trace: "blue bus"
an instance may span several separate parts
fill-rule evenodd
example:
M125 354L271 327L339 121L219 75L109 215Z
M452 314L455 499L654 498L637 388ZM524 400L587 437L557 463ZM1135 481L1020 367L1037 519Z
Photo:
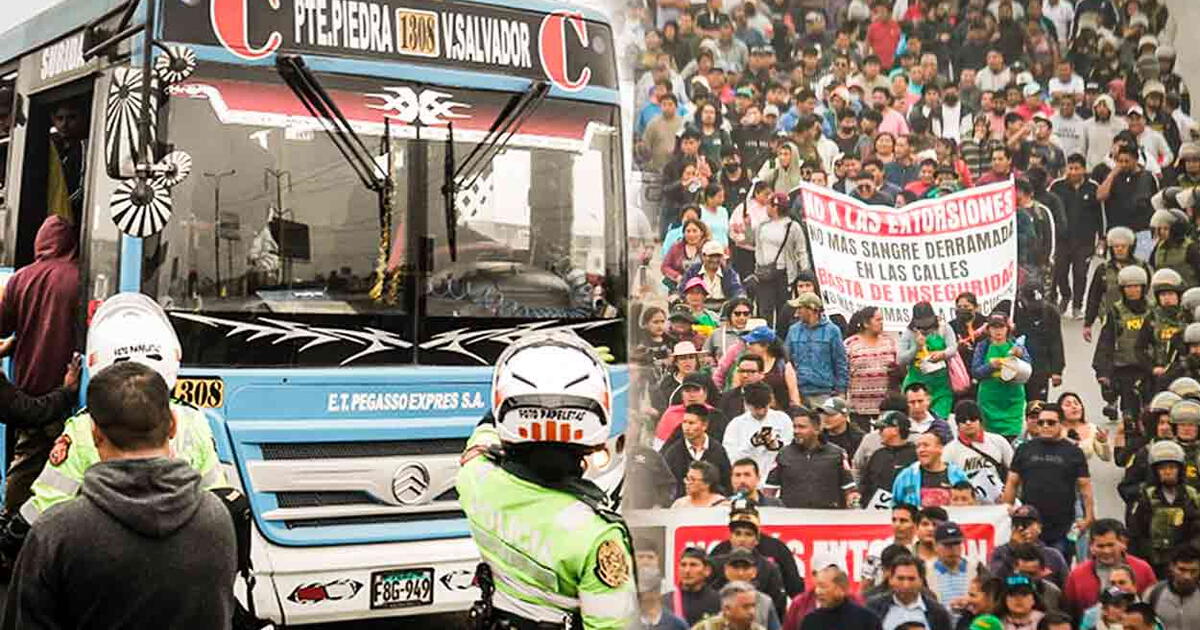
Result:
M490 406L490 365L507 344L534 331L569 329L613 353L617 415L612 442L589 460L588 475L617 498L623 478L627 266L619 101L612 29L600 13L545 0L68 0L0 36L1 267L18 268L33 261L33 237L48 212L68 214L79 227L81 278L80 340L95 306L117 291L142 291L165 307L185 349L176 398L207 410L225 472L248 495L252 509L253 602L258 615L288 625L465 610L478 593L469 583L478 559L453 487L459 458L469 433ZM69 114L83 122L73 129L55 124Z

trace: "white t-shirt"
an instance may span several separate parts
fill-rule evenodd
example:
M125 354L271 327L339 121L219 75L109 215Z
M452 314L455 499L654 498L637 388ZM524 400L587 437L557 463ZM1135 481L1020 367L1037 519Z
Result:
M760 477L764 482L770 472L774 469L779 451L793 441L792 421L786 413L773 409L767 411L766 416L760 421L747 412L736 417L727 425L722 444L731 462L748 457L754 459L758 465Z
M1082 95L1085 93L1085 84L1083 79L1077 74L1072 74L1068 81L1063 82L1056 76L1050 79L1048 83L1048 90L1049 94L1054 95L1058 93L1068 93Z
M947 462L955 464L965 471L975 489L977 501L981 504L994 504L998 502L1003 491L1005 480L996 467L977 451L981 451L1003 464L1006 468L1010 466L1014 455L1013 448L1005 438L995 433L985 433L983 442L972 442L973 449L965 444L959 439L955 439L943 448L943 459Z

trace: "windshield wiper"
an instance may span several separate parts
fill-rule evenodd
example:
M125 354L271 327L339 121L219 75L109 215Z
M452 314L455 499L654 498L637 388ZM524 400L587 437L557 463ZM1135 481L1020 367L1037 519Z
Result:
M486 135L471 151L459 166L455 164L453 152L453 128L451 123L449 128L447 149L442 192L445 199L448 244L452 261L456 261L456 227L457 223L456 198L458 192L474 185L492 159L500 152L549 94L550 86L546 81L532 82L526 91L512 96L491 125Z
M392 176L380 167L360 137L299 55L277 55L276 68L285 83L305 106L312 116L319 121L332 142L349 164L366 188L379 193L386 191L392 185Z

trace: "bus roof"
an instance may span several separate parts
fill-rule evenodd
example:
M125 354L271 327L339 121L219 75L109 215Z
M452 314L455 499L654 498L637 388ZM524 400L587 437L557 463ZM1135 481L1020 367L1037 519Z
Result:
M85 26L111 10L126 4L126 0L63 0L0 34L0 64L5 64ZM579 11L587 19L608 24L609 20L603 13L591 8L557 0L469 0L478 4L540 12L548 12L568 8ZM406 5L416 8L427 3L416 0L409 0ZM139 20L144 8L140 6L134 20ZM129 0L142 3L148 0ZM161 2L170 0L156 0Z

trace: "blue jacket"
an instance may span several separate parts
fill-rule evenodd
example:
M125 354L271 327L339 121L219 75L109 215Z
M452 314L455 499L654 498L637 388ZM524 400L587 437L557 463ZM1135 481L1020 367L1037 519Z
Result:
M721 290L725 300L737 297L746 297L746 292L739 278L737 273L731 266L726 264L721 268ZM680 289L693 277L702 276L703 263L697 263L686 269L679 284Z
M991 343L989 337L985 336L976 344L975 353L971 360L970 371L972 376L977 379L981 380L989 378L994 374L995 370L987 360L987 355ZM1016 343L1015 345L1022 348L1024 352L1023 359L1032 365L1034 360L1032 354L1023 343Z
M921 506L921 474L920 463L918 460L898 473L893 483L892 494L893 505L901 503L917 506ZM961 481L968 481L966 474L957 464L946 462L948 482L953 485Z
M834 392L845 393L848 388L849 375L847 358L840 329L823 314L817 324L811 328L799 321L793 323L787 334L786 345L792 363L796 370L799 388L802 394L829 394Z

